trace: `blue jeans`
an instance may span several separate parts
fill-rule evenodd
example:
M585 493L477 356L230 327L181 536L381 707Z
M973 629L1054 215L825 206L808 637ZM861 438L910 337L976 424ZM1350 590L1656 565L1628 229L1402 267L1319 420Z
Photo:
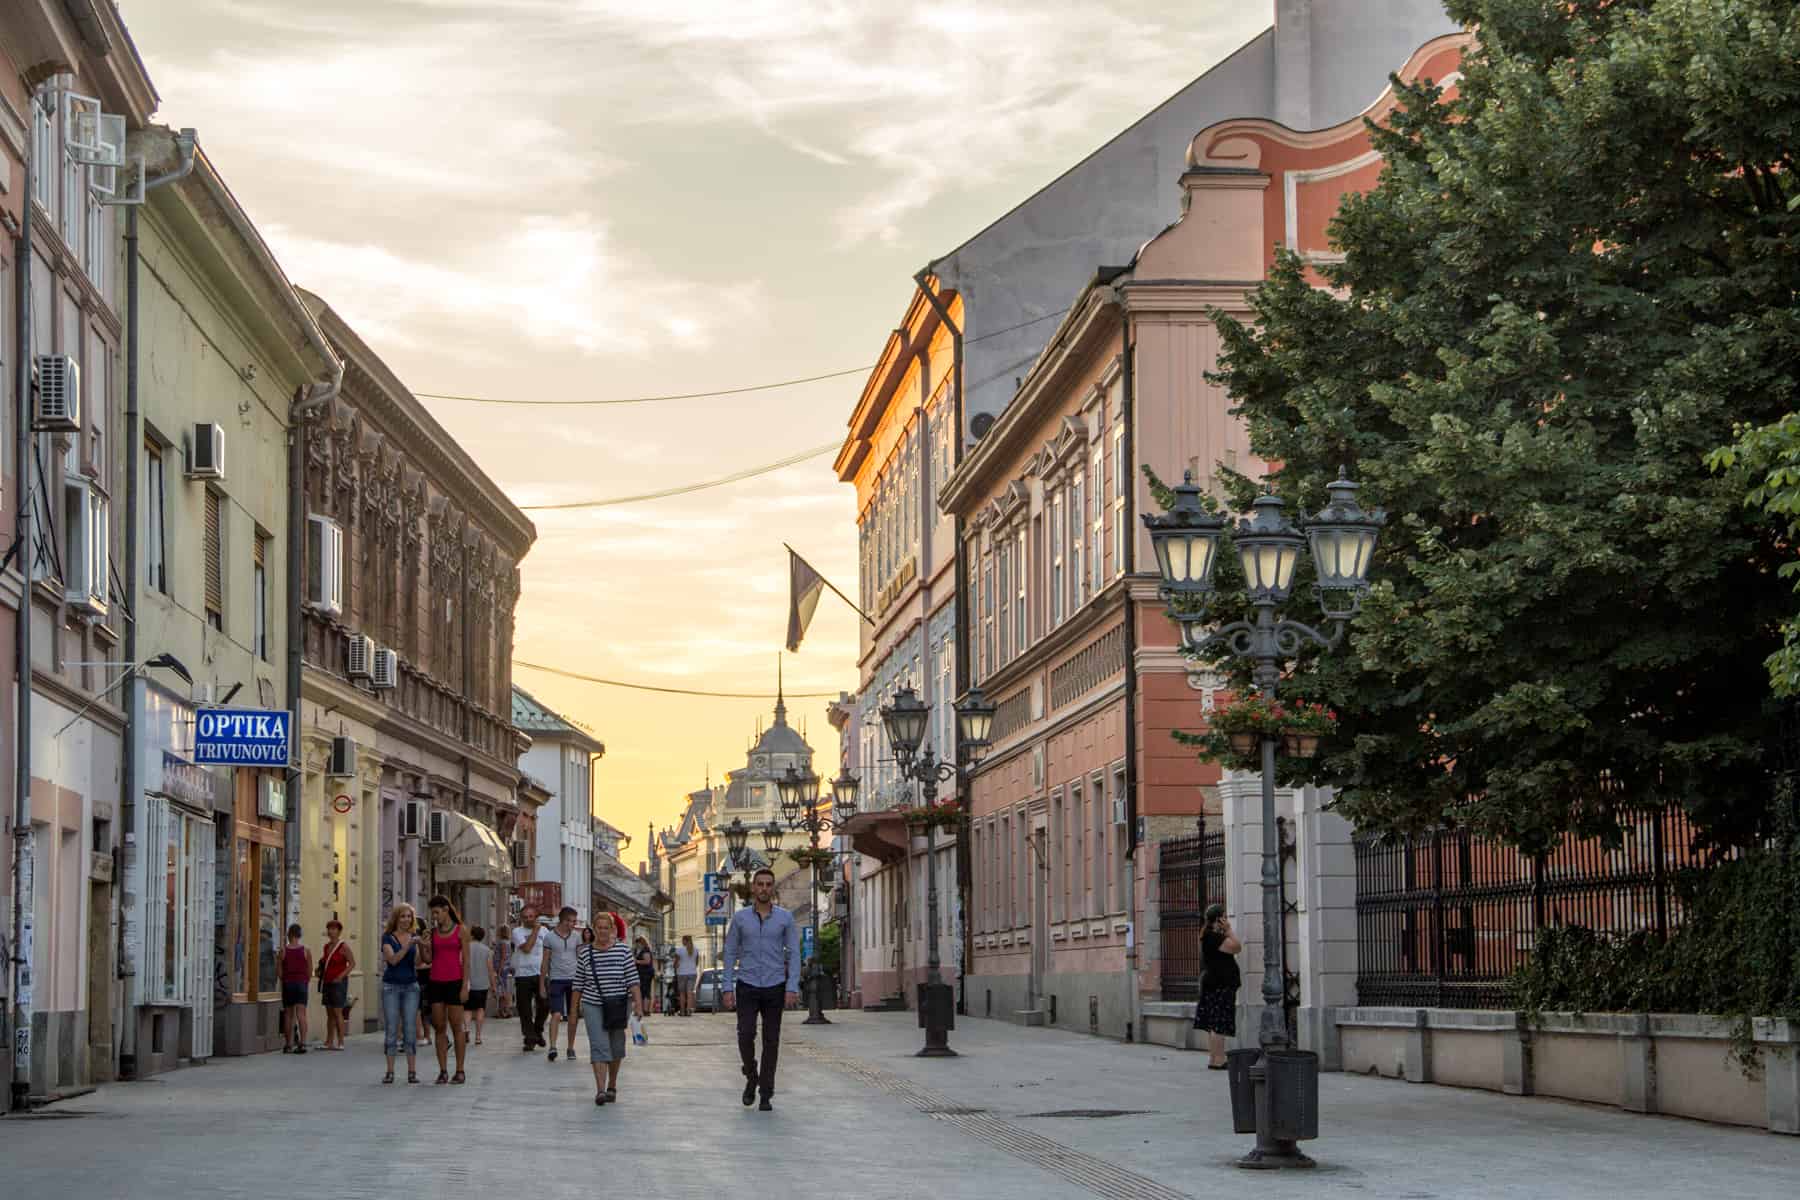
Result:
M403 1048L407 1056L415 1056L417 1051L417 1025L420 1002L419 987L414 983L399 984L383 982L381 999L384 1033L384 1048L386 1056L393 1056Z

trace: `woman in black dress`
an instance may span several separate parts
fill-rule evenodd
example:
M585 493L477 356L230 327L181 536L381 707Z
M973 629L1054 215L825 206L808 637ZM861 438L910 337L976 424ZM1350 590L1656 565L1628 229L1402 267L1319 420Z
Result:
M655 977L655 958L648 941L641 936L635 940L633 955L639 974L640 990L643 1001L643 1016L647 1017L651 1010L652 985Z
M1202 945L1202 971L1199 1000L1192 1026L1209 1033L1209 1069L1225 1069L1226 1038L1236 1037L1236 995L1241 983L1236 957L1243 947L1232 931L1223 905L1214 903L1206 909Z

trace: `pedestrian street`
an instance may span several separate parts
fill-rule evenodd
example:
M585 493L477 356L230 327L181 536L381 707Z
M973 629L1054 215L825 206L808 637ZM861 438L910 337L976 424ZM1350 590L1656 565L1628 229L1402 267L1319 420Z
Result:
M485 1045L471 1048L467 1086L382 1085L379 1036L355 1037L346 1053L232 1058L102 1090L0 1122L0 1162L8 1196L77 1200L239 1197L279 1200L501 1195L547 1198L623 1194L655 1198L907 1196L991 1200L1175 1200L1213 1196L1400 1197L1791 1196L1800 1172L1800 1139L1560 1102L1341 1075L1325 1076L1317 1171L1250 1176L1230 1165L1249 1143L1231 1134L1223 1074L1206 1072L1204 1055L981 1020L962 1020L951 1036L957 1059L920 1059L914 1014L833 1013L830 1027L801 1027L801 1012L787 1015L774 1113L742 1107L732 1017L653 1018L651 1045L629 1051L617 1105L595 1108L583 1034L574 1064L522 1053L506 1022L490 1023ZM427 1053L420 1074L436 1075Z

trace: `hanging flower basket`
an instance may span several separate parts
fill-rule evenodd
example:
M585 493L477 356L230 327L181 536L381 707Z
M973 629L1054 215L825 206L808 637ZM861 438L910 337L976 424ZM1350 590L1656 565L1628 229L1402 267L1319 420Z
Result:
M904 810L903 816L910 831L916 836L921 836L931 828L952 829L960 824L962 818L961 809L953 797L927 806L916 806Z
M751 887L748 883L734 882L729 886L733 894L741 903L748 903L752 897Z
M1337 722L1336 713L1317 703L1301 703L1293 707L1287 714L1282 733L1286 753L1292 757L1311 758L1317 755L1321 740L1335 731Z
M1246 758L1255 755L1259 750L1260 735L1254 732L1245 731L1228 733L1227 737L1232 753Z

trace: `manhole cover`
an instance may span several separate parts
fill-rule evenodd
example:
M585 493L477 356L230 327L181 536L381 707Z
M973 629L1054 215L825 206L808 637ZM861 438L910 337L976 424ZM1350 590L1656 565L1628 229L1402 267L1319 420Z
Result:
M1101 1119L1132 1115L1145 1115L1151 1110L1071 1109L1028 1114L1023 1114L1021 1119L1038 1118L1066 1118Z

